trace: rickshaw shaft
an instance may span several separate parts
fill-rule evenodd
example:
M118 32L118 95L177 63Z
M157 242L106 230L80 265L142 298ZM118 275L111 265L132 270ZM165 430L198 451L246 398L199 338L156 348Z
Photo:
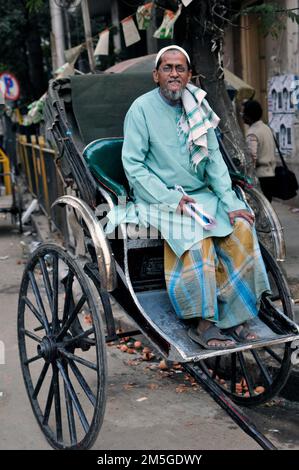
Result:
M277 448L257 429L255 425L244 413L221 389L203 370L200 365L193 365L189 363L187 364L182 364L183 368L196 379L215 401L224 409L240 428L256 441L264 450L277 450Z

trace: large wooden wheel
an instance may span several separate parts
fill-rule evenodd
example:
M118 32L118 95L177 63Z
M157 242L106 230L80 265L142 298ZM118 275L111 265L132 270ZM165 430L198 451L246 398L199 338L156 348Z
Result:
M61 247L53 244L43 244L35 250L28 262L24 272L20 290L18 313L18 335L20 359L25 384L34 414L49 443L56 449L85 449L91 447L96 438L103 420L106 397L106 379L107 371L105 343L101 321L97 313L97 304L100 300L95 297L88 279L79 263Z
M211 360L203 361L202 366L207 374L212 377L237 404L249 406L255 406L266 402L278 393L286 383L291 369L291 346L289 342L275 345L242 351L223 356L217 356ZM261 251L270 282L272 293L262 301L260 312L260 317L263 318L263 313L267 311L267 318L271 317L271 310L278 310L284 313L288 317L293 319L293 311L289 289L282 273L278 265L273 257L265 247L261 244Z

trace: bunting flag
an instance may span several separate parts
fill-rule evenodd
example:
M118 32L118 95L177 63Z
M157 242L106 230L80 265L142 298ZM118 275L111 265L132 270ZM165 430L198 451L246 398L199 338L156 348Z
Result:
M108 28L100 33L99 34L99 39L96 46L94 53L94 56L103 55L109 55L109 34L110 32Z
M149 26L151 21L152 15L153 2L150 2L138 7L136 14L136 18L139 30L146 30Z
M170 10L164 9L164 15L162 23L153 36L159 39L172 39L174 32L174 25L177 19L180 15L183 7L187 7L194 0L181 0L181 2L176 13ZM85 42L79 45L66 50L64 52L66 63L54 72L57 75L62 76L74 73L74 65L85 46ZM153 10L155 4L153 1L147 2L137 8L136 15L136 19L139 30L146 30L151 23ZM130 16L121 20L126 47L127 47L141 40L139 33L132 16ZM94 52L94 56L103 55L109 55L109 36L111 27L107 28L99 34L99 38ZM1 89L0 91L0 103L1 101Z
M170 10L165 10L162 24L160 26L155 32L153 36L156 38L161 39L171 39L173 38L174 30L174 25L177 19L181 13L182 7L182 5L180 5L176 13Z
M74 65L67 62L54 71L55 80L56 79L65 78L71 75L74 75Z
M80 45L74 47L66 50L64 52L65 59L67 63L74 64L78 58L81 52L84 47L84 44L80 44Z
M141 39L133 19L131 15L123 20L121 22L123 30L125 42L126 47L127 47L137 42Z

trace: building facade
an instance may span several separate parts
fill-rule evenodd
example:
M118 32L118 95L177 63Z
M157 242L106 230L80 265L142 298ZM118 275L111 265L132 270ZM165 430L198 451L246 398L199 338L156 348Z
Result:
M226 31L224 45L224 66L240 77L255 89L255 99L261 102L264 110L264 120L269 123L278 140L281 149L291 167L298 173L299 161L299 118L298 101L299 95L299 25L288 18L284 19L284 28L276 39L270 35L264 36L260 30L258 17L254 15L241 16L239 28L231 25ZM280 0L281 9L288 9L299 13L299 0ZM254 1L241 2L243 7L256 4Z

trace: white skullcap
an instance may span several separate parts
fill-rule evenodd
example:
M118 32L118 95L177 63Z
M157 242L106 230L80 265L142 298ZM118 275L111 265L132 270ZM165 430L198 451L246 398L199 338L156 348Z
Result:
M180 51L186 58L190 66L191 63L190 58L188 54L182 47L175 45L170 45L172 46L167 46L161 49L157 54L155 61L155 67L157 67L157 64L160 58L167 50L171 50L174 49Z

